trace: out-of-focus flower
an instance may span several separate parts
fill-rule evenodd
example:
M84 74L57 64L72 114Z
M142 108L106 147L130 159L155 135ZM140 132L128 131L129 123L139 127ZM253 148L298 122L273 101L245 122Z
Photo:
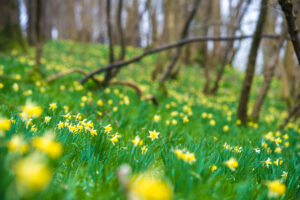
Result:
M23 159L17 162L14 167L17 183L21 185L19 186L24 186L29 188L33 190L40 190L47 186L51 179L52 175L50 169L41 160L36 157L38 156L30 156L28 157Z
M0 117L0 131L5 131L10 130L11 126L11 121L9 119Z
M49 104L49 109L51 110L55 110L57 108L57 104L56 103L53 103Z
M161 116L159 115L154 115L153 121L154 120L156 122L160 121L161 120Z
M39 117L42 113L43 111L41 107L39 106L37 106L33 103L29 101L28 101L25 106L23 106L21 110L23 111L20 114L21 118L24 120L26 120L30 118L34 118Z
M19 153L23 154L27 152L29 148L28 144L24 141L23 137L19 135L14 135L10 140L7 145L7 148L12 152Z
M173 197L172 189L170 185L166 182L160 178L154 177L149 174L139 174L141 175L136 175L131 178L129 182L129 199L144 200L171 200Z
M139 136L136 136L135 139L134 139L130 141L134 144L135 148L137 146L141 146L143 144L143 140L141 140Z
M228 167L229 167L230 170L235 171L235 170L238 166L238 162L235 158L231 158L227 161L223 163Z
M271 198L281 196L286 192L286 186L284 184L280 183L280 180L275 180L273 181L266 181L266 183L265 183L267 186L269 190L268 194L269 198Z
M53 135L49 133L48 133L41 137L36 137L32 139L32 143L33 147L34 147L39 150L45 153L51 157L54 158L56 158L60 156L62 152L62 145L58 142L54 141Z
M109 124L103 127L105 129L104 132L104 133L109 134L110 133L112 129L111 124Z

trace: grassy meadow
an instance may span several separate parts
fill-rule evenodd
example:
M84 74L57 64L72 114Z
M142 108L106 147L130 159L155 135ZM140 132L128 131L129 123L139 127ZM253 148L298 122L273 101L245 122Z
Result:
M250 122L245 127L235 118L243 74L227 66L218 96L205 96L202 92L204 81L203 69L198 66L183 66L178 80L167 82L168 96L163 95L159 89L158 81L152 81L150 77L156 62L156 55L147 57L140 62L123 68L118 76L118 80L132 81L138 84L146 95L154 95L160 104L155 105L151 102L140 98L131 87L114 85L104 88L97 87L91 79L83 86L79 84L82 74L74 73L49 83L33 73L34 59L34 48L26 53L14 50L0 56L0 199L154 199L300 199L299 176L300 171L299 154L300 123L289 124L283 131L277 128L288 114L285 102L281 101L281 83L274 78L258 123ZM108 46L84 44L67 41L53 41L43 45L42 68L45 78L75 66L90 71L108 63ZM257 75L254 81L249 108L252 108L263 79L262 75ZM142 52L138 49L128 48L126 57L129 58ZM102 74L95 76L100 79L105 78Z

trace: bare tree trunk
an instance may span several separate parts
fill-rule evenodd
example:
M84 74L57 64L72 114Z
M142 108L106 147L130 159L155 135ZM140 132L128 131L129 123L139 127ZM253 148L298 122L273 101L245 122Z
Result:
M200 48L200 53L202 57L202 62L204 70L204 76L205 82L203 88L203 93L206 94L209 92L210 84L210 74L209 63L210 61L208 49L207 47L208 43L206 41ZM209 22L212 11L213 3L213 1L207 1L208 4L206 10L204 20L204 22ZM208 26L207 26L202 29L203 33L206 37L208 34Z
M200 3L200 0L195 0L193 6L193 8L189 16L186 21L182 31L180 39L183 39L187 37L188 35L189 27L194 17L195 16ZM180 47L178 48L177 48L175 53L170 64L167 68L165 72L160 80L160 83L163 84L166 80L170 74L176 63L180 55L181 51L181 47Z
M262 0L261 3L260 13L256 27L253 40L252 42L249 56L246 70L246 74L243 82L241 94L239 101L238 110L237 115L239 120L240 119L244 124L247 120L247 117L248 103L252 84L255 71L255 67L258 49L262 36L263 29L266 17L268 0Z
M298 60L298 65L300 65L300 41L298 35L298 30L295 21L296 18L293 9L293 4L291 1L285 0L279 0L279 3L285 15L288 26L288 30L291 37L292 42L294 49L296 55ZM299 4L299 0L298 1L297 3Z
M26 0L25 3L26 3L27 15L28 19L27 20L27 26L26 28L27 38L29 45L33 45L34 43L34 30L35 14L35 10L36 10L34 5L35 1L36 0Z
M76 40L77 38L77 34L75 18L75 13L73 12L75 12L74 8L75 10L74 4L74 0L68 0L68 26L69 30L68 33L69 33L68 37L73 40Z
M229 60L230 54L230 52L233 56L234 52L233 51L234 41L230 41L232 42L228 42L228 43L224 49L224 56L222 59L220 68L217 74L217 77L213 87L210 92L213 96L214 95L217 93L219 86L219 84L223 76L225 69L225 67ZM238 30L241 26L240 24L247 11L249 6L251 2L251 0L249 0L247 1L245 6L241 12L240 12L242 5L243 1L241 0L238 5L236 9L236 14L232 20L232 21L236 22L234 24L235 28L231 31L230 36L234 36Z
M26 50L27 44L25 41L23 36L21 30L19 23L19 1L17 0L0 0L0 11L1 15L0 20L0 50L2 51L9 50L15 48Z
M113 63L114 61L114 46L112 32L111 18L110 13L111 9L110 0L107 0L106 3L106 10L107 22L106 20L107 27L107 31L109 42L109 63ZM104 85L106 85L108 83L112 76L112 70L108 70L105 76L104 81Z
M252 117L254 120L258 120L259 118L260 111L262 107L264 100L267 94L270 87L271 82L274 75L274 72L279 59L280 51L282 47L284 42L284 37L285 39L286 35L285 31L282 31L282 37L275 46L274 44L272 50L272 56L267 60L269 60L265 67L266 68L264 76L264 81L261 87L257 98L252 111Z
M36 67L36 71L39 73L41 73L40 60L42 52L41 36L40 31L41 12L42 4L41 0L35 0L36 2L36 13L35 30L35 37L36 43L35 41L36 52L35 63Z
M123 4L123 0L119 0L118 6L117 19L117 27L119 35L121 47L121 52L118 61L120 61L124 60L126 52L126 48L125 43L123 30L122 26L121 17ZM109 80L111 80L111 78L115 77L119 71L119 69L114 69L112 72L112 74Z

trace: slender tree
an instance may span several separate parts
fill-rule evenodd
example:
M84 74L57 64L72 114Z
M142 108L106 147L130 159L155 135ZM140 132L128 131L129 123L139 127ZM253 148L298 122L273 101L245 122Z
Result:
M41 35L41 29L40 31L41 23L41 14L42 4L42 0L35 0L36 2L36 10L35 30L35 41L36 52L35 63L37 72L41 73L40 62L40 60L42 52Z
M260 42L262 37L263 29L266 17L268 0L261 0L261 3L260 12L254 35L252 42L247 64L245 77L243 83L240 97L238 106L238 110L237 115L239 120L240 119L244 124L247 120L247 117L248 103L250 95L251 88L255 71L255 67L258 50Z
M210 93L214 95L217 93L221 79L222 79L225 69L226 66L229 62L230 54L233 54L234 41L230 41L232 42L228 42L224 48L223 55L224 55L221 61L221 65L219 70L218 70L216 79L214 83L214 85L210 92ZM233 30L228 32L230 36L234 36L241 26L241 22L246 13L251 2L251 0L247 0L244 7L242 7L242 6L244 2L243 0L240 0L239 4L237 6L235 11L235 15L231 17L231 21L235 22L234 23L234 27Z
M296 19L295 14L293 8L293 3L289 0L279 0L279 3L285 15L288 27L288 31L291 37L292 42L294 49L296 55L298 60L298 64L300 65L300 39L299 39L297 26L295 20ZM299 4L299 0L297 2L297 4Z
M186 38L188 35L189 28L192 21L194 17L195 16L200 3L200 0L195 0L193 6L192 10L185 23L183 29L181 33L180 40ZM181 47L178 47L176 50L175 54L173 56L170 64L167 68L162 76L161 80L160 78L160 83L163 84L166 80L170 74L174 67L176 63L179 58L181 51Z
M26 43L22 34L19 22L19 1L17 0L0 0L0 11L1 15L0 20L0 50L5 51L5 50L9 50L15 48L17 48L25 50L27 46L27 43Z

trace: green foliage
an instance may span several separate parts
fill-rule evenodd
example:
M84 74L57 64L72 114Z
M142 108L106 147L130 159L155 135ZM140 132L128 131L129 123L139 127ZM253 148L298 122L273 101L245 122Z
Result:
M278 80L273 81L270 92L265 102L259 124L249 123L247 127L237 125L235 116L241 85L241 74L231 68L227 68L218 97L204 96L201 92L204 81L201 69L195 66L183 67L180 79L166 84L169 95L165 97L159 93L159 84L150 80L151 72L155 63L156 56L148 57L137 63L122 69L118 79L136 82L146 94L154 94L158 99L160 105L156 106L150 102L141 100L133 89L123 86L115 86L105 89L96 88L91 80L82 87L75 83L83 77L79 74L71 74L48 84L39 77L33 78L27 76L34 65L34 49L25 54L15 50L0 57L0 65L3 65L3 74L8 77L0 80L4 87L0 91L0 116L16 120L10 130L6 131L0 140L0 199L20 198L31 199L125 199L124 191L120 185L116 173L118 167L127 162L131 167L134 174L152 169L158 170L166 181L170 182L174 190L174 199L268 199L268 189L263 181L281 179L287 187L286 193L280 199L297 199L297 188L299 184L299 127L295 124L276 134L277 128L286 114L285 104L280 99L280 84ZM22 194L15 190L17 182L15 176L14 168L16 161L38 150L32 147L32 138L44 135L47 130L55 130L55 140L62 144L63 152L59 158L47 160L47 165L52 167L53 176L50 185L41 191ZM108 50L107 46L80 44L68 41L62 42L51 41L43 47L42 69L49 75L74 67L81 67L89 72L108 63ZM28 127L18 114L29 99L43 108L43 114L32 121ZM91 135L89 131L73 133L67 128L58 129L59 122L77 124L84 119L93 122L98 135ZM17 134L22 135L31 148L23 156L12 152L7 147L8 142ZM174 155L174 149L184 149L195 154L196 161L190 164ZM258 92L260 77L255 78L251 99L252 106ZM232 172L224 163L232 157L238 161L238 167ZM160 132L159 138L152 141L148 136L151 129ZM266 133L273 131L273 137L282 139L281 143L266 139ZM138 135L143 141L143 145L135 147L131 141ZM264 162L269 158L273 161L282 160L282 164L277 166L273 162L268 168ZM142 50L128 49L126 57L132 57ZM114 146L110 140L117 131L121 136ZM69 106L72 118L67 121L64 106ZM104 126L109 124L113 127L110 135L104 133ZM49 109L50 103L56 103L58 108L53 111ZM12 89L16 82L20 88L17 92ZM52 117L49 123L44 122L46 115ZM141 149L144 145L149 149L143 154ZM288 172L287 179L282 178L283 171ZM82 120L75 120L79 112L82 116ZM98 100L103 100L104 106L97 105ZM281 153L274 152L278 146L282 149ZM154 121L154 115L160 116L160 120ZM210 170L213 165L218 166L214 172ZM267 148L262 147L263 142L267 143ZM255 152L254 148L259 148L260 153ZM37 129L36 133L32 129L33 125ZM225 131L224 126L228 126L229 130ZM127 96L130 103L126 105ZM96 77L102 79L103 74ZM289 135L287 140L283 135ZM289 141L289 146L285 145Z

